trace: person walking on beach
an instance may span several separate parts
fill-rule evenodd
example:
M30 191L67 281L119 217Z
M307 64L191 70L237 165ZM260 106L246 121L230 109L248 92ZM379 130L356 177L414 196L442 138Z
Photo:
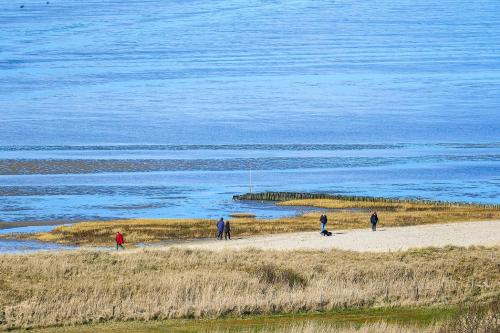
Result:
M217 223L218 234L217 238L218 240L222 240L222 238L224 230L224 226L225 224L223 218L221 217L219 221Z
M123 247L124 240L123 235L119 232L118 231L115 238L116 242L116 250L120 250L118 249L120 248L124 250L125 250L124 245Z
M321 226L321 233L324 234L326 230L326 225L328 221L327 215L326 214L322 214L320 218Z
M231 239L230 230L231 232L230 224L229 220L228 222L227 220L224 225L224 236L225 240Z
M372 227L372 231L376 231L376 226L378 222L378 218L377 213L378 212L374 211L371 216L370 220Z

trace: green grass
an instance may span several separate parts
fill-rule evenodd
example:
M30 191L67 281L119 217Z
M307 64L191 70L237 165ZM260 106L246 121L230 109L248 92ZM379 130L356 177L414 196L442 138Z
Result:
M307 323L323 323L340 326L347 325L360 325L382 321L393 323L409 325L420 327L427 326L436 322L442 322L451 318L457 314L457 308L433 307L412 308L396 307L394 308L348 309L309 313L287 314L267 316L251 316L240 318L229 317L217 319L193 320L179 319L175 320L153 321L111 322L100 324L95 324L61 327L55 327L29 331L44 333L52 332L57 333L61 332L72 333L100 332L107 333L123 332L154 333L162 332L187 333L205 331L218 332L258 332L264 329L278 328L287 325ZM10 332L23 332L18 330Z

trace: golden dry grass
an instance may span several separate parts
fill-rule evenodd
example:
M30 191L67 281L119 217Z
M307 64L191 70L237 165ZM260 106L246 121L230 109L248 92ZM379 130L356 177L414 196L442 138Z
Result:
M334 199L307 199L281 202L277 204L281 205L317 207L319 209L337 209L328 213L329 217L328 228L332 230L362 228L368 228L371 210L377 209L380 226L404 226L437 223L489 220L500 219L500 209L496 207L484 207L473 205L444 205L440 203L399 202L342 200ZM216 221L204 219L129 219L131 220L93 221L79 223L69 226L58 226L48 233L30 234L4 235L0 237L12 237L62 243L76 245L112 245L116 231L121 231L125 236L125 240L128 244L188 239L211 238L216 237ZM298 216L274 219L257 219L243 216L239 216L231 221L232 232L233 236L250 236L255 235L318 230L321 211L306 213Z
M472 205L449 205L422 203L338 200L334 199L307 199L281 202L278 205L303 206L309 206L326 209L338 209L329 213L328 229L337 230L341 229L368 228L371 210L376 209L378 213L380 226L404 226L437 223L488 220L500 219L500 210L496 207L483 207ZM203 219L132 219L124 220L84 222L68 226L58 226L51 232L32 235L21 234L13 237L36 239L43 241L82 245L111 245L117 230L124 234L126 243L155 242L165 240L208 238L216 237L216 221ZM241 236L318 230L320 211L306 213L299 216L267 220L241 217L233 219L231 223L233 235Z
M0 320L6 328L77 324L104 321L144 320L178 318L194 318L283 313L350 308L451 305L465 303L487 303L500 297L500 247L488 248L449 248L427 249L398 253L357 253L338 251L293 251L289 252L248 250L219 252L175 249L151 249L128 252L83 251L0 256Z
M230 214L230 217L235 218L256 218L256 215L252 213L249 213L241 212L239 213L234 213Z
M277 205L286 206L306 206L324 208L346 209L353 208L360 208L372 210L376 209L383 210L392 210L396 209L409 210L448 210L462 207L469 209L485 209L482 206L458 204L443 205L440 201L435 203L414 201L414 202L399 201L395 200L394 201L368 200L362 200L358 201L354 200L330 199L298 199L296 200L287 200L278 202Z
M456 204L444 205L440 203L406 202L360 201L356 201L329 199L304 199L279 202L278 205L287 206L303 206L316 207L320 209L338 209L332 214L330 214L329 225L337 229L347 229L368 227L369 223L369 218L372 211L376 210L379 218L379 224L383 226L404 226L439 223L458 222L500 219L500 210L497 206L485 207L473 205ZM319 218L316 212L311 214L305 214L304 217L310 219Z

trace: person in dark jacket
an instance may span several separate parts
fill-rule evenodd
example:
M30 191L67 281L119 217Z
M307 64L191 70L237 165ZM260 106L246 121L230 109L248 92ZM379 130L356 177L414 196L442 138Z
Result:
M224 236L225 240L231 239L231 235L230 234L231 230L230 223L229 221L226 221L224 225Z
M326 214L322 214L320 218L321 226L321 233L323 234L325 233L327 221L328 221L327 216Z
M116 250L118 250L120 248L124 250L125 249L123 245L124 241L123 235L119 232L118 231L115 238L116 244Z
M221 217L219 221L217 223L218 234L217 238L218 240L222 240L222 236L224 231L224 226L225 224L223 218Z
M372 227L372 231L376 231L376 226L378 222L378 217L376 211L374 211L371 216L370 220Z

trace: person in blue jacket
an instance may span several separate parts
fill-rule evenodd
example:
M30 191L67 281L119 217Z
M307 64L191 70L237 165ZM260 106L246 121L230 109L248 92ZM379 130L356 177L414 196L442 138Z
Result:
M219 221L217 223L218 235L217 239L220 240L222 240L222 238L224 230L224 226L225 224L223 218L221 217Z
M324 234L326 230L326 226L327 222L328 221L327 216L326 214L322 214L320 218L321 226L321 233Z

